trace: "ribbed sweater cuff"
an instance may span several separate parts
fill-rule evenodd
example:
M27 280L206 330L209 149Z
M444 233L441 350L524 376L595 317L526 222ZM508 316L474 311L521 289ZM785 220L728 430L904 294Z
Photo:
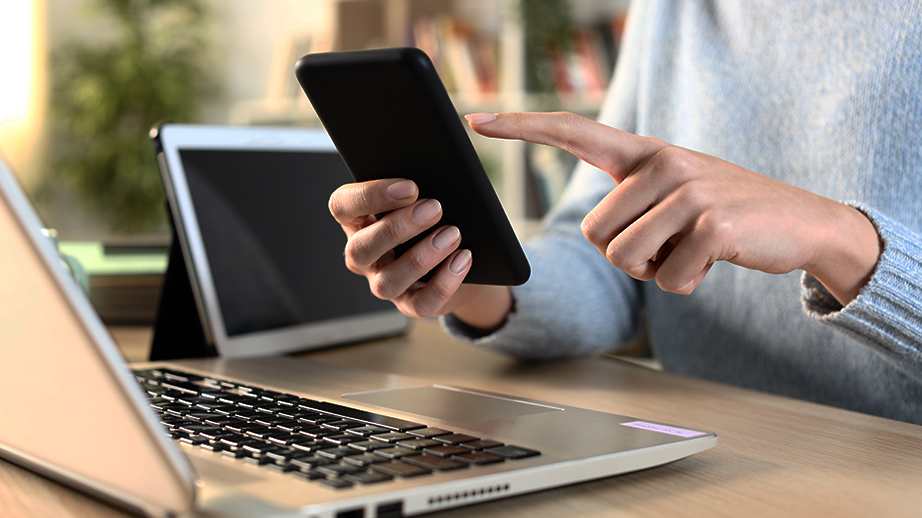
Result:
M854 207L866 214L875 226L883 242L883 251L877 266L868 283L859 293L856 299L843 308L813 275L803 275L803 301L805 310L820 321L836 326L865 339L898 356L909 354L922 342L922 243L917 235L898 223L875 210L853 203Z

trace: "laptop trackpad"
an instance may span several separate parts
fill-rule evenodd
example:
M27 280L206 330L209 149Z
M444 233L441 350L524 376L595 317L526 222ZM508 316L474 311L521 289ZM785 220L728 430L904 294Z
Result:
M563 410L562 408L514 400L506 398L481 394L450 387L438 386L419 386L346 394L342 397L360 402L448 421L463 422L479 422Z

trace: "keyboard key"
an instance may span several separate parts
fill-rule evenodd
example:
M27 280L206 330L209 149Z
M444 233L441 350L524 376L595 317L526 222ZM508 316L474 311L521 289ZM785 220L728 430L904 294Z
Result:
M276 414L283 417L297 421L301 417L310 413L305 412L297 408L291 407L280 411Z
M347 456L342 458L341 461L347 463L362 466L367 466L373 464L385 462L390 462L390 459L376 455L370 452L366 452L360 454Z
M363 471L344 475L342 478L347 481L362 484L370 484L392 480L393 477L384 473L371 471Z
M200 392L200 387L190 383L178 381L162 381L161 385L163 388L177 391L182 392L186 394L196 394Z
M485 451L511 459L520 459L540 455L539 451L512 445L506 445L490 448Z
M196 445L200 445L209 442L208 438L196 436L188 436L186 437L181 437L180 441L187 444Z
M298 434L306 436L317 439L320 439L327 436L338 435L338 432L333 430L317 427L310 428L305 428L298 430Z
M141 385L144 390L152 397L158 397L162 394L166 393L168 390L160 386L145 382L142 382Z
M272 459L277 463L281 461L287 461L299 454L298 452L292 450L286 449L276 450L268 451L264 454L268 457Z
M251 429L262 428L263 426L256 423L253 423L240 420L239 422L235 422L224 425L224 429L237 433L244 434Z
M178 416L183 416L186 414L194 411L194 409L186 405L179 403L171 403L171 404L159 407L161 410L167 413Z
M258 442L248 443L241 446L241 448L255 454L260 454L279 448L276 446L270 444L266 442L260 441Z
M403 477L412 477L431 473L431 470L423 467L414 465L400 460L395 460L387 463L372 464L371 469L375 471L387 474L387 475Z
M187 419L198 421L204 421L210 418L227 418L219 414L209 413L205 412L191 411L193 412L186 413L184 417Z
M489 448L493 448L499 446L503 446L503 443L498 441L488 440L479 440L477 441L473 441L461 443L460 446L474 450L481 450Z
M356 473L364 471L364 467L359 466L352 464L329 464L317 467L317 471L328 476L337 477L351 473Z
M445 435L435 436L434 439L441 442L449 444L458 445L465 442L470 442L480 440L480 438L464 434L455 433Z
M300 437L292 440L290 444L291 447L302 451L311 452L317 451L317 450L329 447L329 443L307 437Z
M470 464L461 461L434 455L425 454L407 457L401 459L405 462L432 470L441 471L445 471L464 468L468 467Z
M362 441L362 437L357 436L353 435L343 434L336 435L332 435L323 437L323 440L334 444L343 445L348 444L354 442L358 442Z
M269 414L264 414L264 415L254 418L254 422L268 426L273 426L280 422L288 421L284 418Z
M274 444L289 446L293 445L293 440L300 439L304 436L291 435L290 433L282 431L277 431L280 432L276 435L272 435L267 438L268 441Z
M395 447L379 449L374 451L375 454L381 456L394 459L412 455L417 455L421 453L417 451L409 448L397 446Z
M427 438L431 438L436 436L445 435L452 433L451 431L438 428L428 427L425 428L412 430L408 431L408 433L422 437Z
M263 417L265 415L251 409L241 409L231 414L236 418L245 420L252 421L259 417Z
M364 424L356 421L348 420L337 420L323 423L324 427L330 428L338 430L345 430L351 428L357 428L362 426Z
M459 454L468 453L472 450L463 447L450 445L444 445L442 446L437 446L423 449L423 452L439 456L446 457Z
M290 464L295 465L304 470L311 470L317 467L337 462L331 459L312 455L313 456L297 457L292 457L289 461Z
M182 431L187 432L191 434L196 434L204 432L217 432L224 431L220 428L202 423L185 423L178 428Z
M292 420L287 418L283 418L283 420L275 422L274 426L279 429L294 433L302 429L309 427L310 425L306 423L301 423L295 420Z
M321 402L314 400L306 398L299 398L297 401L297 406L300 408L316 412L316 408Z
M274 434L274 430L268 427L264 426L256 426L247 430L246 430L245 434L252 437L259 439L266 439L270 435Z
M205 410L208 412L220 414L225 416L229 416L238 410L237 406L220 403L201 403L196 406Z
M237 422L237 419L227 416L223 416L216 418L210 418L205 420L205 423L210 425L223 427L228 424L233 424Z
M415 437L406 433L396 432L389 432L391 433L380 434L371 436L371 439L391 443L395 443L401 440L407 440L415 438Z
M169 428L177 427L190 422L181 417L165 414L160 420L161 423Z
M220 439L223 443L227 444L231 447L235 448L239 448L246 444L252 444L258 440L239 434L229 434L224 436Z
M327 414L315 413L307 413L299 417L299 421L301 421L319 426L326 422L337 421L341 420L340 417Z
M504 457L480 451L475 451L458 455L454 455L450 458L474 465L482 465L496 463L505 461Z
M190 373L185 373L169 369L164 368L159 370L158 375L164 379L169 381L188 382L196 378L196 376Z
M238 401L235 404L239 407L251 410L256 412L256 408L258 401L252 398L248 399L246 398L242 398ZM219 397L219 401L224 402L220 399Z
M198 435L208 438L210 440L215 441L219 440L225 436L229 435L233 433L216 427L216 429L212 430L200 431Z
M255 406L256 410L260 412L271 414L275 414L281 411L288 410L291 408L289 407L283 407L273 403L262 403Z
M367 425L361 427L346 429L347 433L365 436L377 435L390 432L389 430L381 427L375 426Z
M226 393L216 398L217 402L232 405L236 405L242 402L246 399L245 396L243 396L232 394L226 394Z
M315 451L317 455L337 460L341 458L346 456L355 454L356 450L347 446L338 446L334 448L328 448Z
M300 397L292 394L289 394L276 391L268 390L263 389L260 393L260 397L265 400L282 402L283 401L289 401L287 402L295 401L295 402L301 399Z
M396 443L399 446L416 450L420 450L427 447L431 447L438 446L442 444L432 439L417 438L415 439L403 440Z
M355 449L362 451L373 451L379 449L392 447L392 445L388 443L377 441L363 441L359 441L350 443L349 446Z
M230 449L226 449L222 451L222 455L229 457L238 459L249 455L245 450L234 449Z
M213 442L209 441L200 445L202 449L214 452L221 452L230 448L225 444L217 442Z

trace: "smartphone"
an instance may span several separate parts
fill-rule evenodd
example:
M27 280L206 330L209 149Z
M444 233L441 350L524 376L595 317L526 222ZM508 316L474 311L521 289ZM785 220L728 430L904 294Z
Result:
M298 61L295 68L296 77L354 179L359 182L387 178L409 178L418 185L420 198L436 198L443 207L443 216L438 225L455 225L461 230L461 247L472 250L473 263L464 283L519 286L529 278L530 268L527 259L458 114L429 57L421 50L409 47L307 54ZM429 233L424 233L396 250L399 255Z

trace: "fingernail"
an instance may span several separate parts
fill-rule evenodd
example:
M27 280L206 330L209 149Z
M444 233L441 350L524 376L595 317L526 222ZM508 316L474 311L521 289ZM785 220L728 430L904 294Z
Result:
M458 253L455 256L452 260L449 267L452 273L458 274L463 272L468 267L471 262L472 256L470 250L463 250Z
M490 113L474 113L472 114L464 115L467 121L472 124L483 124L491 122L496 119L496 114Z
M421 203L414 208L412 212L412 219L418 223L425 223L429 221L437 215L438 215L441 210L441 204L436 200L430 199Z
M415 183L410 180L404 180L388 186L387 192L390 197L397 200L412 197L416 192L416 188Z
M454 226L449 226L440 230L433 238L432 244L436 249L444 250L448 248L458 240L460 236L460 232L458 228Z

